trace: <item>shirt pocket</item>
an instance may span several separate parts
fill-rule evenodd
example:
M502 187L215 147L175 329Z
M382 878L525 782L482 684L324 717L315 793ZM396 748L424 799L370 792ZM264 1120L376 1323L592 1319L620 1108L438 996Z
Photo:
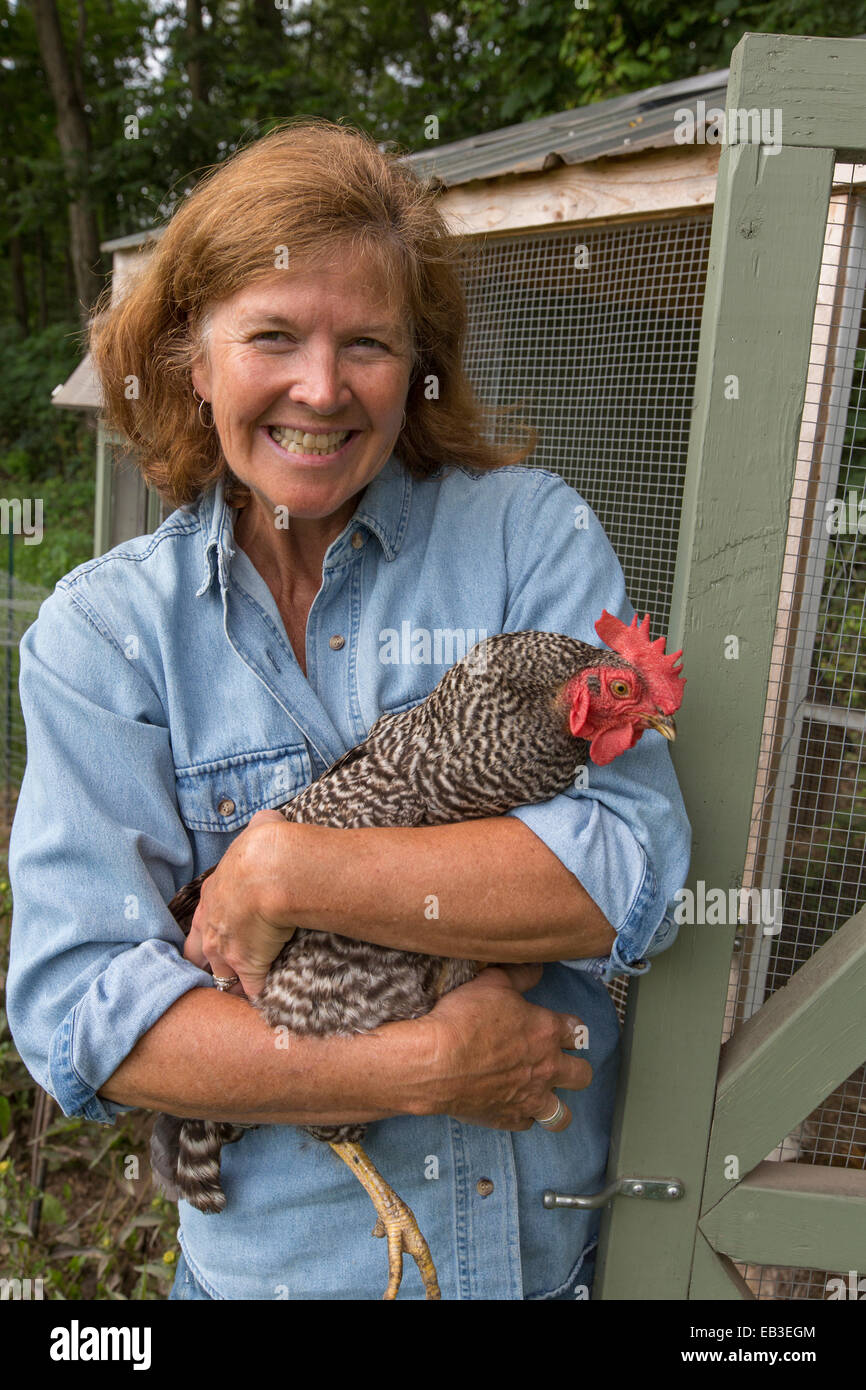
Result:
M308 755L303 745L290 745L274 749L258 750L215 761L175 770L178 807L183 824L190 830L216 833L234 831L244 826L257 811L276 808L293 799L312 780Z
M418 695L404 702L392 705L383 706L381 710L381 714L400 714L422 703L428 696L429 692L425 692L424 694Z

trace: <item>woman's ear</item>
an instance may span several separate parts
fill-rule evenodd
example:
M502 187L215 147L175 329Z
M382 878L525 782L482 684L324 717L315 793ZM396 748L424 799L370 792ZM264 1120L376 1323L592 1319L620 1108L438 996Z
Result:
M191 374L192 387L203 400L211 401L213 395L208 347L210 339L211 327L210 314L206 313L190 327L191 353Z
M190 374L193 388L201 399L210 401L211 396L210 383L210 372L203 358L198 357L192 365Z

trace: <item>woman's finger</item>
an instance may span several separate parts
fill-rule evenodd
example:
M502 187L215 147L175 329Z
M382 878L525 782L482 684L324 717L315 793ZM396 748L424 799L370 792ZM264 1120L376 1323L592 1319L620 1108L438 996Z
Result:
M560 1046L566 1050L586 1051L589 1045L589 1029L577 1016L566 1014L559 1014L559 1018L561 1025L561 1037Z
M569 1109L554 1092L550 1092L549 1101L544 1111L534 1116L537 1123L542 1127L553 1133L559 1132L567 1128L571 1123L573 1117ZM561 1106L562 1113L556 1123L546 1124L541 1124L542 1120L551 1119L558 1111Z
M576 1058L563 1055L561 1064L558 1068L554 1083L559 1089L574 1090L582 1090L591 1085L593 1076L592 1066L586 1058Z
M212 954L209 960L210 967L215 980L230 980L234 982L231 986L225 987L223 992L229 992L237 994L244 993L238 971L230 966L220 955Z
M543 965L536 963L521 963L519 964L501 964L495 967L503 972L507 977L511 987L522 993L527 991L537 985L541 979L543 971Z
M203 949L201 931L192 925L184 943L183 957L203 969L207 969L208 961Z
M257 968L253 966L238 965L233 971L230 967L226 970L227 975L235 974L239 976L240 983L238 987L251 1002L261 993L265 985L270 966Z

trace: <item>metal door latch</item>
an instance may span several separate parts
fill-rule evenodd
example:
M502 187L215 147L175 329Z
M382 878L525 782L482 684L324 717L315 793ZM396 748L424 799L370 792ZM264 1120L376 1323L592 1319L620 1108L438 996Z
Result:
M684 1184L677 1178L654 1179L639 1177L620 1177L606 1186L601 1192L589 1195L574 1195L545 1190L543 1197L543 1206L548 1209L562 1208L595 1209L602 1207L616 1194L653 1200L671 1201L681 1199L685 1192Z

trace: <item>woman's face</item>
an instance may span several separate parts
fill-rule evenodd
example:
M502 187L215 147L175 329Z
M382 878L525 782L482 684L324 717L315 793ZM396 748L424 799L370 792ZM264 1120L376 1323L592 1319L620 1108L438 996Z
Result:
M272 517L278 505L297 518L319 519L336 513L377 475L391 454L401 428L411 369L409 326L403 319L398 303L388 304L387 286L371 271L356 263L312 269L276 271L217 304L211 309L209 347L193 368L192 381L200 396L211 404L223 452L236 477L247 485ZM291 440L290 430L317 437Z

